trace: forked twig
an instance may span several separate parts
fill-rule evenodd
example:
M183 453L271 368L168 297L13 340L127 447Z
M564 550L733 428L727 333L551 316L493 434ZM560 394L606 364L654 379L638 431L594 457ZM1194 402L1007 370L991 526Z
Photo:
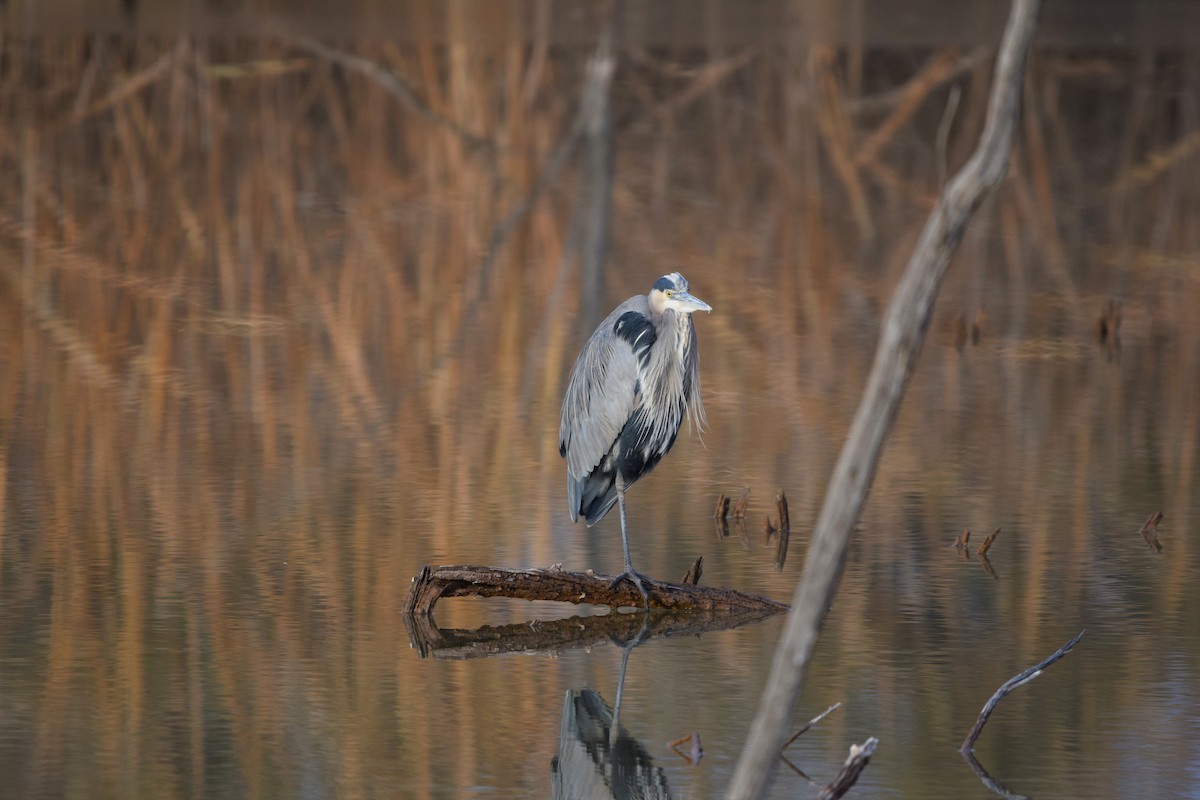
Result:
M1158 538L1158 532L1157 527L1164 517L1163 511L1157 511L1149 517L1140 530L1140 533L1152 550L1161 553L1164 548Z
M1033 680L1039 676L1046 667L1065 656L1080 641L1087 629L1083 629L1072 639L1044 660L1020 673L1002 684L987 702L981 711L977 720L960 748L960 752L965 753L972 751L975 742L991 714L1001 699L1018 687Z

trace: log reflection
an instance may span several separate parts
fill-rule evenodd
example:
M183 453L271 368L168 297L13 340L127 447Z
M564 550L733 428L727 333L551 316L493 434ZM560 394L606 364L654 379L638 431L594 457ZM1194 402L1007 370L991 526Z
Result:
M652 639L683 635L695 636L705 632L725 630L760 621L774 615L774 610L740 610L721 612L699 611L657 611L650 613L613 613L585 617L577 616L558 620L525 622L496 626L485 625L474 629L442 629L428 616L402 614L412 646L421 656L452 660L478 658L511 653L535 653L555 655L563 651L610 643L624 646Z

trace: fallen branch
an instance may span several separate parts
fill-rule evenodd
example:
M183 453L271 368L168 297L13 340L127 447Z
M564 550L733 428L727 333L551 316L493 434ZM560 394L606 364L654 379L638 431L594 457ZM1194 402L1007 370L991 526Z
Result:
M512 570L490 567L465 565L426 567L414 579L404 606L405 614L430 615L437 601L444 597L506 597L529 600L544 600L614 607L642 607L645 603L638 589L627 581L611 587L611 576L549 569ZM746 594L729 589L663 582L645 582L651 608L685 610L726 611L743 610L776 613L788 610L786 605L767 598Z
M960 751L965 754L972 750L975 742L991 714L1001 699L1018 687L1037 678L1046 667L1063 657L1080 641L1086 630L1085 629L1043 661L1025 670L1002 684L987 702L981 711L975 724L961 746Z
M836 777L824 788L817 794L817 800L835 800L843 796L854 784L874 753L878 743L878 738L870 737L861 745L851 745L849 756Z
M422 658L431 657L442 660L462 660L514 653L538 654L556 656L567 651L612 644L623 647L657 638L693 636L755 623L775 614L775 610L734 610L730 611L665 611L652 613L614 613L545 621L534 621L467 629L440 629L430 616L401 614L411 643Z
M951 259L965 233L966 225L989 191L1004 178L1021 101L1024 69L1035 31L1039 0L1015 0L1000 46L985 129L973 155L943 190L893 296L881 326L880 340L863 398L832 475L794 596L794 604L775 654L769 679L726 797L736 800L755 800L764 796L798 698L824 614L833 602L845 562L849 540L869 493L885 440L928 329L933 304Z

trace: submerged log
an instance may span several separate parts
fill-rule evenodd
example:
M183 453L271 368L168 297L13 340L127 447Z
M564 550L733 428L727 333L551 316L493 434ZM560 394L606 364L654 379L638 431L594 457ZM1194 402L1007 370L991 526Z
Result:
M611 587L612 577L553 569L511 570L492 567L463 565L426 567L413 580L404 608L407 614L429 616L438 600L444 597L505 597L529 600L545 600L613 607L643 607L644 601L638 589L627 581ZM720 611L759 610L771 613L786 611L788 606L768 598L746 594L730 589L663 582L645 582L650 608Z

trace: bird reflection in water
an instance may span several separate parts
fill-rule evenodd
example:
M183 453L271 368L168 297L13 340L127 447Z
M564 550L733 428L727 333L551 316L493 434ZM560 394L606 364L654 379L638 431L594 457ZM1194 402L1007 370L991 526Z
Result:
M558 751L551 763L551 796L556 800L664 800L671 797L663 769L655 765L652 757L643 745L619 725L624 678L631 645L623 654L614 707L610 708L601 696L592 689L568 690L563 703Z

